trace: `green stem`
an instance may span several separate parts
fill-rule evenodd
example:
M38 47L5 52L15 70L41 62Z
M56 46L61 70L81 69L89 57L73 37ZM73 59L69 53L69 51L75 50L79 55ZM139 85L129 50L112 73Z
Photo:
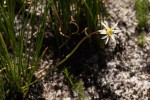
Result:
M1 32L0 33L0 40L2 47L1 49L4 49L5 57L5 58L9 65L7 66L9 66L12 73L14 76L14 72L13 68L10 57L8 51L7 47L4 40Z
M84 42L87 38L89 38L93 35L97 33L98 32L93 32L89 34L81 40L71 52L72 53L70 53L62 60L56 64L55 68L59 66L65 62L67 59L68 61L68 57L69 59L79 47L83 41Z

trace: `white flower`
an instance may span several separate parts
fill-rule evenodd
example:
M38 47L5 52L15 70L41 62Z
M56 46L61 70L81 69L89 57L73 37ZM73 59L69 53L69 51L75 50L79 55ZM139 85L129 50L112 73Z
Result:
M117 28L118 22L111 28L109 27L107 22L105 20L103 24L103 22L100 23L104 26L104 29L103 30L99 30L97 31L101 33L99 34L103 34L106 36L102 37L102 39L106 39L105 44L107 44L109 39L111 38L116 44L116 42L115 38L117 38L119 37L115 34L121 32L121 30L115 30L116 26Z

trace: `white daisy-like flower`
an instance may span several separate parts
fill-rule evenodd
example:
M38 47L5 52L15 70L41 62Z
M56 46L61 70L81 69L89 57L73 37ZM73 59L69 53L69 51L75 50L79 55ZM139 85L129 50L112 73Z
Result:
M103 30L99 30L97 31L101 33L99 34L103 34L106 36L102 37L102 39L106 39L105 44L107 44L110 38L116 43L116 38L118 38L117 34L115 34L121 32L121 30L116 30L115 28L117 27L118 23L118 22L111 28L109 27L107 22L105 21L100 23L104 26L104 29Z

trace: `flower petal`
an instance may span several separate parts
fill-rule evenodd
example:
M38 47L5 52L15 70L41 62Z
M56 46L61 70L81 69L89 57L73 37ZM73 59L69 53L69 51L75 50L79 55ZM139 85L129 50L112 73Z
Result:
M108 37L108 35L105 36L100 39L104 39Z
M104 24L108 27L106 28L109 28L107 21L104 20Z
M114 42L116 43L116 42L115 38L114 33L111 37Z
M97 31L101 33L99 34L107 34L106 31L107 30L101 30Z
M105 42L105 44L107 44L109 39L109 38L108 36Z
M113 33L117 33L121 32L121 30L113 30Z
M111 28L114 29L117 27L118 23L118 22Z
M108 24L105 20L104 24L102 21L101 24L106 28L108 28Z

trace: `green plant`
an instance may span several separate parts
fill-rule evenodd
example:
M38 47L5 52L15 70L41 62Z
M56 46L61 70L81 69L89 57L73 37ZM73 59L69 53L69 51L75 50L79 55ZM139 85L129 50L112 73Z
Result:
M144 47L145 40L144 35L145 37L144 33L146 33L142 31L145 31L147 29L148 25L147 26L148 22L147 24L148 20L149 7L148 9L149 5L149 4L148 0L136 0L135 5L136 15L138 22L138 27L140 31L139 33L140 33L139 37L138 38L138 42L139 46Z
M106 9L102 1L103 0L92 0L94 1L86 0L62 0L52 0L52 4L50 8L50 12L48 17L49 23L52 29L53 34L54 36L51 43L52 43L50 48L54 53L54 55L58 55L62 57L62 60L57 63L56 64L51 70L50 72L57 67L61 65L73 55L73 54L86 39L90 40L88 41L94 40L94 42L99 42L96 44L100 44L102 48L103 46L104 48L104 40L102 40L100 35L94 35L99 32L95 31L101 28L101 20L105 17L103 16L108 16L107 10ZM73 36L77 36L77 38L72 42L69 44L74 44L70 50L68 51L71 53L66 52L63 55L61 47L70 48L69 45L68 45ZM41 72L48 68L46 66L45 69L41 71Z
M107 13L105 12L107 12L103 3L102 4L102 0L53 0L53 2L51 8L51 12L49 17L50 23L49 23L52 27L52 28L54 35L54 41L53 39L54 44L52 48L51 48L54 53L54 54L63 56L62 49L60 48L67 47L70 41L70 40L76 36L80 37L73 41L74 44L76 44L80 41L78 39L84 38L85 34L83 34L85 31L85 29L87 34L99 29L101 26L101 21ZM102 45L99 40L101 40L99 35L94 37L88 41L92 41L97 42L97 43Z
M139 29L143 31L143 28L144 30L147 26L148 18L148 14L149 8L148 10L149 5L148 0L136 0L135 3L136 16L138 21L138 25Z
M74 91L77 95L78 96L77 99L80 100L88 100L87 94L85 93L84 89L83 85L84 86L83 82L75 82L73 81L73 77L71 74L70 76L67 68L65 68L64 71L63 71L67 79L68 79L71 86Z
M19 32L17 31L16 33L15 28L15 20L16 14L15 16L16 1L14 0L6 0L6 3L4 7L4 3L0 3L0 54L0 70L4 69L3 73L2 74L2 79L4 83L4 91L8 99L16 100L18 96L25 97L28 91L29 87L37 81L33 79L34 75L40 60L43 56L45 52L45 50L40 56L41 49L46 23L46 17L48 14L48 10L50 6L50 1L45 4L44 12L43 17L42 15L38 21L36 18L36 9L35 11L36 5L37 5L35 1L33 13L25 15L25 4L22 5L22 8L20 8L20 12L16 13L19 14L16 16L20 16L21 23L21 28ZM39 27L36 34L34 33L35 31L34 26L37 22L38 23ZM29 27L25 25L28 23ZM32 28L30 30L29 26L30 27ZM37 36L35 38L34 34L35 35Z
M20 0L1 0L0 3L0 60L0 70L4 69L2 75L3 75L2 79L4 83L4 91L7 97L11 96L13 99L17 99L17 96L21 95L25 97L28 91L30 85L31 85L38 81L33 79L36 70L40 60L43 56L46 50L46 48L40 56L40 54L46 22L49 20L48 24L50 24L52 31L54 35L53 43L54 43L51 49L53 50L54 54L59 54L64 57L66 56L63 60L56 64L55 68L65 62L77 49L81 44L83 42L88 38L96 34L95 30L99 29L100 27L101 18L103 18L103 11L104 7L101 0L92 0L94 1L86 0L48 0L45 6L44 14L37 20L36 14L37 0L34 0L33 7L33 12L30 14L26 14L25 10L26 4L24 0L18 1ZM75 48L67 55L62 55L61 47L68 47L67 42L75 35L82 36L77 41L75 40L71 43L75 43ZM15 19L17 13L21 21L21 28L18 33L15 29L16 25L15 24ZM76 85L74 84L77 90L81 92L83 86L80 82ZM39 24L37 33L35 33L34 25ZM18 4L22 5L16 9L17 5ZM3 2L6 1L6 3ZM94 38L97 39L99 38Z
M138 42L139 46L144 47L145 41L145 33L143 32L141 32L138 38Z

